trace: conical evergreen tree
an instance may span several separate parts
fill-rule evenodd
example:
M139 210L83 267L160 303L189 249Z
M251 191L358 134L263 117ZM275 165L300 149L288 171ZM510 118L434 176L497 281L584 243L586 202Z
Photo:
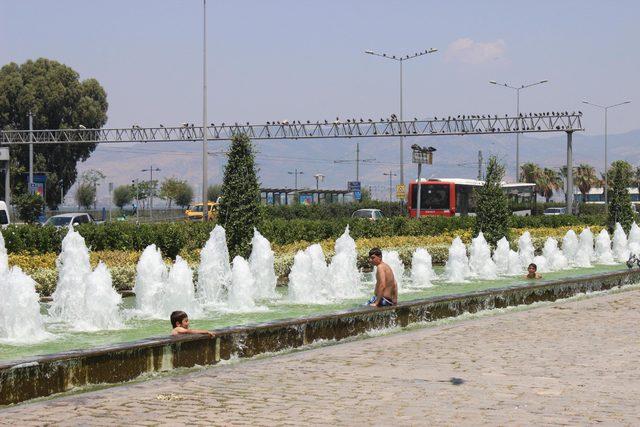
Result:
M254 228L259 226L260 214L259 206L260 198L258 178L254 160L255 156L252 144L248 136L244 134L238 134L233 137L224 174L222 189L222 197L219 209L219 222L225 227L229 252L232 258L237 255L247 257L250 252L250 246Z
M627 187L631 186L632 169L631 165L624 161L615 161L612 165L609 171L610 189L608 216L608 227L610 234L614 231L616 222L619 222L625 231L629 233L634 217L632 209L630 196Z
M489 160L486 175L486 180L484 186L476 189L477 202L476 217L473 234L477 236L479 232L483 232L485 238L490 245L495 246L502 237L508 237L508 228L509 218L511 214L508 204L508 200L501 187L501 182L505 172L504 166L499 163L494 155Z

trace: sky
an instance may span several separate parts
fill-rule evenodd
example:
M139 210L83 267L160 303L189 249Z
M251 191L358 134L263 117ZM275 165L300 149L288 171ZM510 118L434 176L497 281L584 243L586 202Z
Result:
M587 135L603 134L603 112L580 102L585 99L604 105L632 99L632 103L609 112L609 134L624 133L640 128L636 119L640 114L640 57L638 53L640 2L634 1L447 1L320 1L300 0L248 1L207 1L208 122L263 122L275 120L318 120L353 117L378 118L399 112L399 63L363 53L367 50L403 55L435 47L439 51L404 63L404 113L406 118L482 113L515 113L515 91L487 83L491 80L519 85L546 79L550 82L521 91L520 111L582 111ZM127 0L93 1L69 0L0 0L0 65L43 57L61 61L79 72L81 79L95 77L108 92L108 127L151 126L202 122L202 36L203 14L201 0Z

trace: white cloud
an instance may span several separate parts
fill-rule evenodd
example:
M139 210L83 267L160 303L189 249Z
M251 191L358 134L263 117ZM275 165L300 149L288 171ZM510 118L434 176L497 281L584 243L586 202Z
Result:
M492 42L477 42L469 38L460 38L451 43L447 48L445 55L445 59L450 62L457 61L469 64L479 64L498 59L503 56L506 50L506 45L504 41L500 39Z

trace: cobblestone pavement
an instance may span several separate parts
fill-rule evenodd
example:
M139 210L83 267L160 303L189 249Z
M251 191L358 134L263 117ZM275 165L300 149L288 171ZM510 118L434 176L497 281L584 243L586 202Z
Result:
M305 425L467 425L490 424L580 425L602 423L609 425L640 425L640 289L581 300L561 302L529 310L482 317L308 350L208 368L194 372L8 408L0 412L0 423L15 425L49 424L60 425Z

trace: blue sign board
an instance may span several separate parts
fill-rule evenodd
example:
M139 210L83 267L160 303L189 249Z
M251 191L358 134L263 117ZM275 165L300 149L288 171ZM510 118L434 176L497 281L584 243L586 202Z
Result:
M348 191L361 191L361 185L360 181L348 181L347 186Z
M355 191L353 192L355 200L360 201L361 199L361 191Z

